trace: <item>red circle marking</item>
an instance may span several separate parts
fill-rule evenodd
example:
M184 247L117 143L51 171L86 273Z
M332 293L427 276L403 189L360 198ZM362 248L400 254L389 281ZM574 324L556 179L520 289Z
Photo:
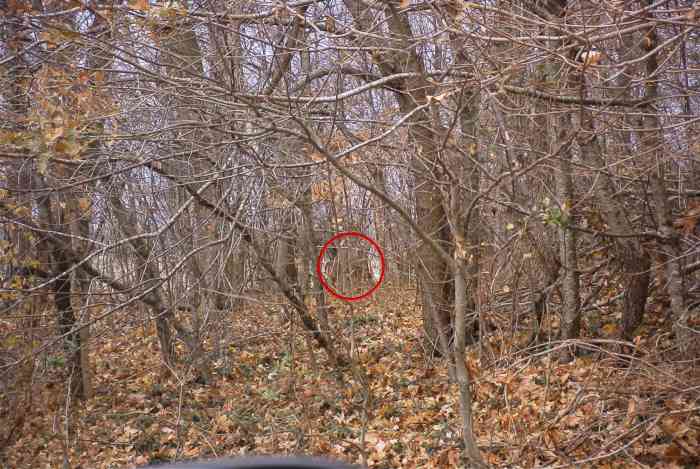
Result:
M385 261L384 254L377 242L363 233L351 231L338 233L329 239L323 246L317 259L316 266L316 272L323 287L327 291L335 297L348 302L361 300L367 297L379 288L384 278L385 272ZM345 296L335 291L327 282L322 272L322 261L328 248L337 240L345 237L356 237L366 241L378 252L380 259L380 277L374 286L366 292L358 296Z

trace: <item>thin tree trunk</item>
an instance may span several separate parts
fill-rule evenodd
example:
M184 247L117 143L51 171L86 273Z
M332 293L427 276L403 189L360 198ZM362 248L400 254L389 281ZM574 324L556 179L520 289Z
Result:
M298 293L300 292L298 274L296 264L297 236L297 231L294 226L294 220L291 213L288 213L283 216L281 235L278 241L275 263L275 269L278 276L283 279Z
M559 152L559 171L555 177L556 191L560 212L558 218L560 245L560 264L563 271L561 291L562 296L561 333L561 340L577 339L580 334L581 319L580 302L580 288L578 267L577 240L576 232L567 226L575 222L576 216L576 209L571 159L572 155L570 142ZM551 0L539 5L535 5L535 9L542 7L553 20L565 21L567 0ZM561 142L565 141L573 124L571 113L565 113L561 118L554 120L556 141ZM573 89L576 83L572 80L572 71L562 64L563 82L563 93ZM564 349L560 358L565 362L574 359L570 349ZM548 63L548 75L553 77L557 75L553 63ZM561 45L561 41L554 41L555 46Z
M374 63L383 75L391 75L397 71L416 72L418 76L397 81L394 86L398 90L395 95L402 113L413 113L409 121L409 141L416 149L410 164L414 177L414 188L417 225L431 238L436 240L443 249L451 252L453 247L439 186L433 176L439 164L438 146L430 114L425 108L416 110L427 103L428 95L435 87L425 78L425 68L422 58L417 52L411 27L406 13L398 11L396 5L389 3L385 6L386 23L391 35L387 41L379 42L369 39L377 49L372 55ZM426 347L433 353L441 354L440 337L442 331L447 337L452 337L451 317L453 313L454 285L452 266L448 264L425 243L420 243L415 251L414 264L419 287L423 298L422 313ZM365 31L373 30L367 6L357 0L345 0L346 6L351 13L358 29ZM387 47L396 53L386 53Z
M14 121L10 119L2 123L2 130L23 133L27 131L27 118L30 107L28 88L29 84L24 80L29 74L30 67L21 51L23 30L23 13L7 7L4 12L4 25L0 29L0 41L3 45L5 54L10 58L3 66L4 88L0 89L0 97L7 116L15 116ZM3 464L4 448L10 448L22 435L22 429L27 416L31 413L34 399L32 392L35 360L27 360L10 371L14 374L12 380L3 385L3 391L0 397L0 418L3 422L0 429L0 465ZM11 164L4 162L2 179L9 194L8 198L16 208L31 208L31 200L27 191L32 187L33 167L28 152L25 158ZM49 263L44 250L40 249L38 253L29 249L30 243L25 230L13 229L8 224L2 228L3 241L9 241L10 245L15 247L15 261L37 260L45 270L49 270ZM39 298L30 298L18 307L14 314L27 316L23 326L26 347L29 351L34 347L35 335L39 325ZM6 265L8 251L3 250L3 270L11 266ZM33 255L34 259L24 259L29 255Z
M561 326L561 340L567 340L579 338L581 321L579 280L576 232L568 227L575 220L574 191L570 149L566 148L560 155L560 171L556 176L557 195L559 200L561 213L560 240L560 261L563 271L562 284L563 308ZM563 362L570 361L573 357L569 349L564 349L561 358ZM564 119L561 123L562 129L569 129L571 124L570 119ZM561 137L566 138L563 131Z
M313 295L316 305L316 312L319 324L322 330L330 335L330 327L328 315L328 306L325 291L315 271L315 265L316 255L319 244L314 231L314 226L312 206L312 196L310 188L304 193L301 203L301 207L303 222L303 242L305 253L305 261L308 266L308 270L311 282L312 297ZM304 279L305 285L308 285L309 279Z
M480 313L476 308L476 299L479 289L481 253L481 244L479 210L473 208L477 196L480 192L480 170L477 164L480 160L479 144L480 92L471 89L465 91L458 101L458 118L462 135L461 142L468 150L469 159L454 154L452 163L461 182L466 186L467 191L454 184L450 196L450 214L453 239L455 243L453 272L455 296L454 354L456 377L460 395L460 410L465 454L469 461L477 467L484 467L485 463L477 445L473 427L471 381L465 355L467 334L476 328L468 326L467 316L479 317L470 324L484 325ZM453 37L453 46L457 51L456 62L461 66L469 66L469 59L457 45L456 38Z
M481 466L485 465L475 438L473 424L472 406L473 398L471 391L471 381L468 369L466 365L466 336L462 331L466 331L467 325L468 296L467 298L468 285L462 272L469 270L464 253L468 252L468 248L458 241L455 253L455 267L454 271L455 281L455 339L454 357L456 377L460 395L460 414L462 421L462 434L467 458L476 465Z
M651 53L646 61L645 99L647 103L643 120L644 133L640 137L641 145L651 156L650 186L654 208L655 220L662 238L659 244L666 265L667 287L671 302L671 311L674 321L674 330L678 347L682 352L686 352L691 344L693 332L688 323L689 313L685 303L685 291L683 275L682 259L679 234L673 227L672 212L668 199L664 179L664 142L661 123L655 105L659 97L656 75L659 67L657 53ZM659 44L650 7L654 3L650 0L643 0L642 4L649 8L644 14L651 25L645 34L642 47L651 52Z
M81 346L80 351L82 388L84 399L90 399L93 395L93 376L90 358L90 328L86 326L90 319L90 288L91 282L88 276L82 271L75 272L75 290L79 293L77 302L80 306L80 314L78 320L81 327L79 332ZM90 222L92 218L92 208L87 208L87 210L81 214L81 218L77 221L78 229L78 234L85 239L90 239ZM85 257L88 253L88 245L86 241L78 241L81 245L79 251Z
M138 258L143 265L143 275L146 283L154 283L159 281L159 276L150 260L151 249L144 240L137 237L134 220L128 218L126 209L121 201L119 194L113 193L110 199L111 205L119 227L128 237L135 237L131 244L136 252ZM154 290L147 295L152 308L152 313L155 319L156 329L163 362L169 368L175 364L174 343L170 324L168 322L166 311L168 311L158 290Z
M613 240L615 247L615 253L621 264L622 270L623 296L623 303L621 337L625 340L631 340L637 327L642 323L649 290L651 264L648 256L643 251L640 240L633 238L617 237ZM578 136L579 144L583 160L593 167L599 170L599 184L595 191L598 206L609 229L616 234L624 234L633 232L634 228L625 215L625 208L618 200L615 195L617 191L613 181L609 174L590 111L584 108L581 113L582 120L581 124L582 130ZM581 87L586 87L585 74L581 73L579 77Z
M219 205L211 203L195 190L191 184L185 184L186 189L199 204L218 217L232 223L234 228L240 232L243 240L255 253L259 264L270 276L279 289L297 312L304 327L327 353L331 362L335 366L345 366L348 362L347 358L335 350L330 338L325 331L322 331L306 305L286 280L278 275L273 262L268 259L263 247L258 244L250 228L242 224L231 214ZM172 175L160 172L164 176L172 179ZM156 167L152 169L159 171ZM176 177L175 181L180 182Z

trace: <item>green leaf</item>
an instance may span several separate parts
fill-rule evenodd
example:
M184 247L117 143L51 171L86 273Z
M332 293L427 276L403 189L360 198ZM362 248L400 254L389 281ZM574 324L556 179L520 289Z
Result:
M276 401L280 399L280 398L279 394L275 390L267 388L267 389L263 390L262 394L261 394L264 399L272 401Z
M55 368L63 367L65 366L65 362L63 358L64 357L49 357L47 361L47 363L50 367Z

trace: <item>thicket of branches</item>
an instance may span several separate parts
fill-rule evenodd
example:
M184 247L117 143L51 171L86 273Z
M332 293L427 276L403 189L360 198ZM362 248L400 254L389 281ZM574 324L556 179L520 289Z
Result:
M581 327L603 313L619 312L619 326L605 347L630 354L650 301L662 304L674 337L673 357L697 367L698 319L693 295L696 282L700 185L698 8L694 1L452 1L372 0L256 2L233 0L80 2L2 0L0 26L0 182L2 294L0 367L4 418L0 444L16 437L38 368L46 357L64 356L61 378L76 398L92 395L90 343L124 315L155 322L162 362L167 369L186 362L201 383L215 385L215 370L232 339L227 323L231 315L249 315L247 304L276 301L298 321L334 367L361 373L329 316L329 298L315 275L316 258L325 240L339 231L362 231L377 240L387 254L387 285L420 291L426 354L446 356L451 378L459 384L466 456L477 465L483 461L472 433L470 378L463 354L468 344L479 344L484 363L503 358L482 339L508 323L527 332L520 346L547 346L565 363L587 350ZM351 252L347 246L337 283L349 289L376 281L376 264L366 247Z

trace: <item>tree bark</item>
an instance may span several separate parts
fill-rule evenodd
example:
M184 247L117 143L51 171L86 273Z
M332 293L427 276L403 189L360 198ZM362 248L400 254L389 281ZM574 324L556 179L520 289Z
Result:
M571 161L572 155L569 141L559 154L559 171L555 176L556 191L559 212L557 222L559 226L560 250L559 260L563 271L561 291L562 296L561 333L561 340L577 339L580 334L581 319L580 302L580 288L578 267L577 240L576 232L569 227L576 220L576 204ZM545 18L549 16L554 21L565 21L567 0L550 0L534 4L535 9L541 8ZM571 113L566 113L554 121L558 130L556 134L556 141L564 143L573 124ZM575 88L570 71L565 70L561 73L564 77L562 85L564 94ZM561 360L566 362L573 359L572 351L568 348L562 350ZM548 76L553 77L557 75L554 62L546 65ZM555 46L560 46L563 41L553 41Z
M71 275L68 270L72 267L71 260L64 251L52 243L50 253L51 266L50 275L56 279L51 285L54 295L54 303L57 315L58 330L60 334L64 336L63 347L67 358L66 363L71 387L70 392L72 396L81 399L85 398L83 384L84 380L83 376L81 354L82 337L76 327L78 323L71 302ZM67 210L60 205L69 206L64 202L53 205L49 195L45 195L38 201L38 212L41 223L46 229L58 233L69 233L65 218L69 215Z
M636 238L626 237L615 237L613 241L615 249L615 254L622 267L623 299L621 338L625 340L633 339L636 328L642 323L649 290L651 264L648 256L643 250L640 240ZM625 215L625 208L615 195L617 191L614 182L609 174L590 111L583 107L581 114L581 131L578 135L578 141L581 152L582 159L591 166L599 170L599 184L595 191L597 204L603 215L603 219L611 231L615 233L632 233L634 228ZM585 88L585 72L579 75L580 85Z
M127 215L127 210L122 203L120 194L113 192L110 197L110 201L117 223L117 227L128 237L135 237L130 243L134 249L138 259L142 263L144 283L153 284L160 280L160 276L150 259L151 249L145 241L137 236L136 221ZM152 314L155 319L156 329L160 347L162 361L169 368L175 364L174 344L171 327L168 321L167 314L168 309L165 305L161 295L157 289L146 295L152 307Z
M659 66L657 52L649 54L646 63L646 78L644 84L646 108L642 120L645 131L640 137L641 147L651 155L650 161L652 166L649 177L653 203L655 221L662 239L659 247L666 265L665 270L667 281L666 289L669 293L677 345L683 354L688 351L694 334L688 323L689 311L686 306L685 290L682 264L683 260L679 234L673 227L672 211L668 199L664 178L665 172L664 141L661 122L654 104L658 101L659 94L656 76ZM643 0L642 4L647 8L644 14L650 25L645 34L642 43L642 48L652 52L659 44L651 10L652 0Z

